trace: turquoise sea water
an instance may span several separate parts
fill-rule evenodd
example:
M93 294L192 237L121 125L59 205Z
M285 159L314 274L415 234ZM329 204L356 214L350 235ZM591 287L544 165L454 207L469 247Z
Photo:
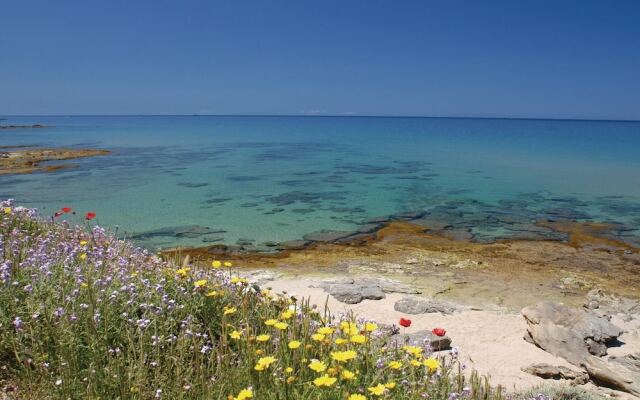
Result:
M541 219L563 219L620 222L619 236L636 244L640 235L640 122L478 119L342 117L249 117L197 116L87 117L9 117L3 124L41 123L52 126L45 129L0 130L0 146L26 145L101 148L112 150L112 155L71 161L78 167L58 172L27 175L0 176L0 198L14 198L21 204L39 208L46 215L66 205L81 212L96 211L99 224L115 228L149 247L242 243L247 249L265 248L265 242L295 240L314 232L325 230L354 231L375 217L417 212L428 222L438 221L456 236L484 241L505 237L525 237L536 230L529 222Z

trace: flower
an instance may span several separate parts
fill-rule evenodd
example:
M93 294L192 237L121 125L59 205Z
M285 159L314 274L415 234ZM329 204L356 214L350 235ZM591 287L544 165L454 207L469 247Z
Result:
M401 368L402 367L402 363L399 361L397 361L393 360L395 361L390 361L388 364L389 368L396 370Z
M406 345L402 347L403 350L409 354L416 356L420 355L423 351L423 349L419 347L415 346Z
M351 336L350 340L352 343L361 344L365 343L367 340L365 336L360 334L355 335Z
M220 261L214 260L211 264L213 268L219 268L223 265L222 264Z
M238 310L234 307L231 307L225 306L223 310L224 310L224 315L229 315L234 313Z
M349 351L336 351L331 353L331 358L336 361L341 362L346 362L356 358L357 357L357 353L356 352L352 350L347 350Z
M241 332L234 330L229 335L231 338L236 340L240 339L241 336Z
M301 346L301 342L296 340L293 340L288 343L288 348L291 349L297 349Z
M283 312L282 312L280 316L281 319L286 320L291 318L296 313L292 310L287 310Z
M87 244L88 242L86 240L82 240L78 243L82 246L88 245Z
M333 334L334 330L333 328L328 327L324 326L326 327L322 327L317 330L317 333L324 335L329 335Z
M64 207L60 210L64 213L67 213L72 212L72 208L68 207Z
M440 367L440 365L439 361L434 358L430 357L423 361L423 365L427 367L428 368L430 372L434 372L436 370Z
M223 265L226 267L232 267L233 264L231 262L225 261Z
M346 380L351 380L355 378L355 373L352 372L348 370L343 370L341 373L341 377Z
M277 360L275 357L271 356L267 356L259 359L256 365L257 368L257 366L261 366L264 368L262 369L267 368L273 363L277 361Z
M343 321L340 323L340 327L343 332L349 335L353 335L358 334L359 330L356 324L352 322L347 321Z
M84 260L83 261L87 259L87 254L85 253L83 253L79 255L80 260Z
M322 372L326 370L326 364L316 359L313 359L309 365L309 368L316 372Z
M412 321L410 319L400 318L399 323L400 326L405 327L410 327L412 323Z
M194 286L196 289L204 286L207 284L207 280L206 279L202 279L197 281L194 283Z
M390 390L394 389L396 387L396 383L394 382L389 382L385 384L384 383L385 388L386 388Z
M378 325L375 323L371 322L367 322L364 327L365 329L365 331L370 332L376 331L378 329Z
M208 292L205 295L205 297L214 297L220 294L217 291L213 290Z
M382 384L378 384L378 385L371 387L370 387L367 389L372 395L379 396L383 395L386 389L384 385Z
M264 342L268 341L271 337L271 335L267 334L261 334L256 337L256 340L260 342Z
M12 209L9 207L4 207L3 210L4 214L7 215L11 214L12 213Z
M367 399L364 395L360 394L351 394L348 398L347 400L367 400Z
M314 379L313 384L319 387L320 387L324 386L329 387L333 385L336 382L337 378L330 377L330 376L326 374L318 378Z
M317 341L323 341L325 339L325 335L316 333L318 334L314 334L311 336L312 340Z
M234 400L243 400L252 399L253 397L253 393L251 388L246 388L248 389L242 389Z
M190 271L190 268L186 267L185 267L178 269L176 272L177 275L183 278L187 276L189 271Z
M444 336L446 334L446 330L442 328L435 328L431 331L437 336Z
M275 319L270 319L265 321L265 325L270 326L271 326L275 325L278 321Z
M273 326L276 328L280 330L286 330L288 326L288 324L284 322L278 322Z
M96 217L96 213L94 212L87 212L85 216L86 221L87 220L91 220L95 218Z
M348 340L343 338L337 338L335 341L336 344L339 345L340 345L348 343Z

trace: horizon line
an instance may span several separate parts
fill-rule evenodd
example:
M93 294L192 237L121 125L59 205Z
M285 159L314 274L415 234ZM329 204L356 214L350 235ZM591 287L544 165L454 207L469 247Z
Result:
M591 118L561 117L520 117L498 116L437 116L415 115L383 115L351 114L347 115L343 114L202 114L198 113L188 114L153 114L148 114L16 114L12 115L6 114L0 114L0 120L5 117L299 117L332 118L378 118L433 119L477 119L500 120L520 120L575 121L628 122L640 122L640 119Z

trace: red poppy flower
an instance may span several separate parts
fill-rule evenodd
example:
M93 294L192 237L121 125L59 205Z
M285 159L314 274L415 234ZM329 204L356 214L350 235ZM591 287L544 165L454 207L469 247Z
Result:
M85 216L86 221L87 220L91 220L95 218L96 217L96 213L92 212L87 212Z
M404 327L409 327L411 325L412 321L410 319L400 318L399 322L399 326L400 325Z
M446 330L442 328L434 328L431 332L437 336L444 336L446 334Z
M72 208L68 207L64 207L60 210L64 213L68 213L72 211Z

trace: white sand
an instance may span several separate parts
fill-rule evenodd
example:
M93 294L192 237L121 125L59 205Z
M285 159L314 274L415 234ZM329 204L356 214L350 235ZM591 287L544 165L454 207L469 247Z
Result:
M489 375L493 385L501 385L509 391L526 389L539 384L549 382L520 370L533 363L547 363L553 365L561 365L576 369L563 359L550 354L525 341L522 337L526 331L526 323L523 317L518 313L502 311L463 311L448 315L435 314L405 315L394 310L394 303L405 296L400 294L388 294L384 300L366 300L358 304L350 305L339 302L319 288L309 288L310 285L317 284L319 280L284 278L266 283L263 287L270 287L277 293L286 292L299 298L308 298L322 310L328 297L328 306L333 314L352 311L358 316L388 324L397 323L401 316L412 320L412 326L406 329L407 333L438 327L445 328L448 336L452 339L452 345L460 350L461 359L466 363L467 367L477 370L480 374ZM637 329L622 336L622 340L626 343L623 347L612 349L611 354L625 354L640 350L640 336Z

